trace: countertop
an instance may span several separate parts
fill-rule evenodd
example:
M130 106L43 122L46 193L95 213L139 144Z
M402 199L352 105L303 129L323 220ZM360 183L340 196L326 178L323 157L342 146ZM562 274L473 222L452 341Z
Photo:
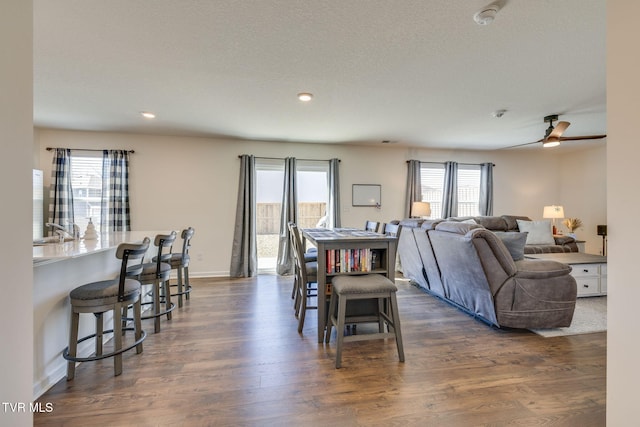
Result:
M80 257L94 253L105 251L116 247L121 243L128 242L133 243L142 241L144 237L148 237L153 240L158 231L128 231L126 232L115 232L102 234L95 240L86 240L82 238L78 240L70 241L62 243L52 243L33 247L33 265L36 266L67 259Z

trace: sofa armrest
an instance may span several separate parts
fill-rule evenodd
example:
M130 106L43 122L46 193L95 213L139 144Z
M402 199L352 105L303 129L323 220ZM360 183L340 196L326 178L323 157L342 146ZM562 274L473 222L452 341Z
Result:
M543 279L562 276L569 275L572 270L571 266L556 261L548 260L524 259L515 262L517 270L516 276L517 278L538 279Z
M560 235L554 235L555 244L558 245L564 245L566 244L575 242L574 238L570 236Z

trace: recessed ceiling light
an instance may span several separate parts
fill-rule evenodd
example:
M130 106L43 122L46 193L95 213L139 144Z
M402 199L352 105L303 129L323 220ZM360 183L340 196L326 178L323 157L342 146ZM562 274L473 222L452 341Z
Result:
M308 102L313 98L313 94L309 93L299 93L297 96L299 100L304 102Z
M479 10L473 17L474 21L479 25L488 25L494 21L497 14L501 7L495 3L487 6Z
M156 115L154 113L148 112L140 112L140 114L144 117L148 119L152 119L156 118Z

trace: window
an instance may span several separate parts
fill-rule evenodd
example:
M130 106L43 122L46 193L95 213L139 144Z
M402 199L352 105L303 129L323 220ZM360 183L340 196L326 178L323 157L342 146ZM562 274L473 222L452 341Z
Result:
M90 218L98 231L100 229L102 188L102 169L103 163L102 154L101 152L94 155L87 154L79 155L72 155L71 164L71 181L73 190L74 216L75 223L79 226L81 231L85 230Z
M480 165L459 165L458 170L458 216L477 216L480 214L479 209L480 180Z
M457 216L479 216L480 171L480 165L459 165L457 178L458 182L458 197ZM444 165L437 163L421 163L421 179L422 201L429 202L431 206L431 218L442 218L442 204L444 189Z
M444 164L439 164L421 163L421 183L422 201L430 203L431 209L431 218L442 218L442 207L444 179Z

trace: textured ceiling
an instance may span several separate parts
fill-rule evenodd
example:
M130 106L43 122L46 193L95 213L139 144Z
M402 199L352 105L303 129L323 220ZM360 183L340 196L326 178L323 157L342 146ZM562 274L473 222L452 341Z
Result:
M499 0L503 6L492 25L479 26L471 18L488 0L197 0L34 0L34 121L36 126L84 130L115 131L239 138L245 139L359 144L391 140L408 146L477 149L493 149L540 140L546 128L543 116L556 113L572 124L563 136L606 133L605 38L605 0ZM297 92L313 92L314 100L305 104L296 99ZM158 115L154 121L142 119L139 111L152 111ZM506 108L503 118L493 118L491 112Z

